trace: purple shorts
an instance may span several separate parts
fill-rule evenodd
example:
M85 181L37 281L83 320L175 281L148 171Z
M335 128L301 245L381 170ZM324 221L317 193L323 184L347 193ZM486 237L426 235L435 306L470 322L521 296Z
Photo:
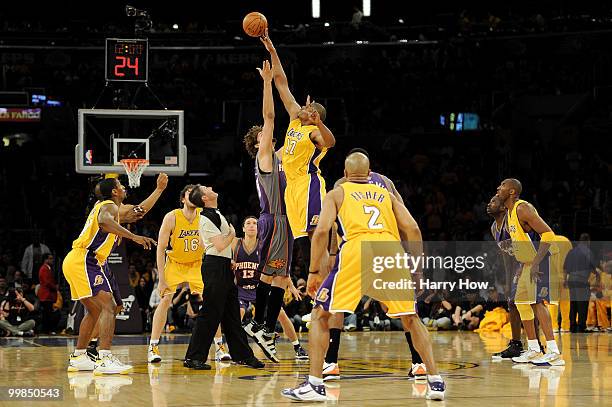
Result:
M240 308L247 309L249 308L250 304L254 303L256 298L256 294L255 290L248 290L241 287L237 287L238 291L238 297Z
M116 278L112 272L107 262L104 266L104 272L107 277L110 287L112 291L113 297L117 306L122 306L123 304L122 298L119 290L119 286Z

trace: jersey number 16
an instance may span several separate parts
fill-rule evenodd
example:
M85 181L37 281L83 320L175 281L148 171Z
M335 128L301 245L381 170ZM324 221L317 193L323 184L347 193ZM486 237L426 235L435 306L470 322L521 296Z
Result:
M199 239L195 238L190 240L188 239L184 239L184 250L185 252L193 251L197 251L199 246Z

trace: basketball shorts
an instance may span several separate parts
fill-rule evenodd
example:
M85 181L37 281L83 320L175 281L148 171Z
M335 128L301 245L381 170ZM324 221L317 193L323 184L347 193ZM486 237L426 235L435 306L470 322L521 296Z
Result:
M519 273L516 274L513 280L511 295L511 299L513 299L515 304L534 304L543 302L550 303L558 303L558 290L556 290L555 265L556 260L555 256L547 255L539 265L540 277L538 281L533 281L531 277L531 264L523 264Z
M164 272L164 277L168 287L162 295L174 294L178 286L183 283L187 282L192 293L202 294L204 286L202 278L202 270L201 272L202 261L198 261L190 263L178 263L167 257Z
M334 266L327 277L323 282L316 295L315 306L320 306L327 312L346 312L353 313L364 294L362 287L362 279L361 240L342 242ZM395 318L405 315L416 314L414 295L413 291L406 290L406 300L385 300L373 297L387 306L387 316Z
M123 306L122 297L119 288L118 282L114 274L111 270L107 261L104 265L104 271L106 275L110 285L115 303L118 306Z
M299 177L295 180L287 181L287 186L285 192L285 202L287 213L287 217L295 240L301 237L307 236L309 232L314 230L317 226L322 205L322 201L326 193L326 186L325 181L319 173L315 173Z
M255 302L256 298L256 291L255 289L249 290L251 289L246 289L242 287L238 286L238 296L239 304L240 308L247 309L249 308L251 304Z
M286 215L281 215L261 214L258 220L258 245L259 261L258 272L262 273L269 276L288 276L291 263L293 248L293 238Z
M95 296L101 291L112 293L113 291L103 268L99 263L94 253L86 249L72 249L67 255L63 262L63 273L70 286L72 300L78 300Z

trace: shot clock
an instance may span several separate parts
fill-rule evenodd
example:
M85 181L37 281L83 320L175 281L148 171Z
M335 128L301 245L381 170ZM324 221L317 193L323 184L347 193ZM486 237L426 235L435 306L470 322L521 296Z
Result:
M105 76L107 81L120 81L147 82L148 78L148 40L144 39L128 39L106 38L106 74Z

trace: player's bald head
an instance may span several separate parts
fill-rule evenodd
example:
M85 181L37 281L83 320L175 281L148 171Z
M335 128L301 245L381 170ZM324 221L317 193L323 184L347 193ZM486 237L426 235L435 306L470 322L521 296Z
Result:
M517 197L521 195L522 190L522 186L521 182L517 179L513 178L509 178L504 181L508 186L510 190L514 190L514 192Z
M347 178L350 177L368 176L370 171L370 164L369 159L366 155L361 152L353 152L346 157L345 162L345 175Z

